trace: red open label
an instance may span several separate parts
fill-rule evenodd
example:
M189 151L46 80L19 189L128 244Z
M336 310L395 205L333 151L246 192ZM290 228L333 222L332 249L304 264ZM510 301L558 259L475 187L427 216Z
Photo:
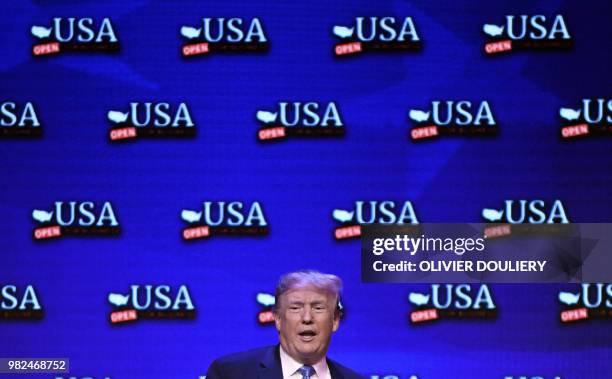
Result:
M505 40L501 41L488 43L485 46L485 52L488 54L494 54L508 51L512 50L512 41L510 40Z
M182 235L185 240L189 240L193 239L204 238L208 237L210 234L210 228L207 226L197 226L199 227L188 228L183 230Z
M183 56L189 56L200 55L209 53L209 44L207 43L198 43L196 44L186 45L182 47L182 52Z
M561 321L565 323L570 322L588 319L588 312L587 308L581 308L577 309L569 310L561 312L560 317L561 317Z
M437 310L437 309L433 308L431 309L430 309L415 311L410 314L410 318L412 323L417 323L435 320L437 320L439 317Z
M581 124L577 125L567 126L561 129L561 133L563 138L570 138L580 136L587 135L590 133L588 124Z
M336 55L340 56L341 55L353 54L360 53L363 51L361 42L351 42L349 43L336 45L334 49Z
M34 231L34 238L38 240L41 239L55 238L61 236L61 231L60 226L49 226L51 227L37 228Z
M413 128L410 133L413 140L436 137L439 135L437 126L433 125L431 126L427 126L423 127Z
M50 42L52 43L48 43L36 45L33 46L33 54L36 56L52 54L55 54L60 52L60 44L57 42Z
M352 225L354 226L340 227L335 229L334 234L335 238L338 239L343 239L357 237L361 236L361 226L359 225Z
M124 310L110 313L110 319L111 323L117 323L133 321L138 319L137 313L135 309L131 309L127 310Z
M113 129L110 132L110 139L113 141L126 139L135 138L137 137L137 132L135 127L127 127L123 128Z

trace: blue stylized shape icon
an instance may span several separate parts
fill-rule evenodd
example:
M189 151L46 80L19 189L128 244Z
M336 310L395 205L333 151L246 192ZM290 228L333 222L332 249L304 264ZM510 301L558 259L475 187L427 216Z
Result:
M125 113L117 111L112 111L112 110L107 113L107 115L108 119L113 122L116 123L121 123L126 121L129 115L129 113Z
M420 293L411 292L409 295L409 301L414 304L418 306L424 305L428 303L430 298L430 295L424 295Z
M409 112L409 117L414 121L419 122L423 122L428 120L430 116L430 112L425 112L420 110L412 109Z
M181 214L181 218L185 221L190 223L194 223L199 221L200 220L202 216L202 212L197 212L189 210L182 210Z
M49 222L52 218L53 212L49 212L42 210L35 209L32 213L32 217L37 221L41 223Z
M580 294L574 294L570 292L560 292L558 296L560 302L561 302L567 305L573 305L578 303L580 296Z
M352 36L354 32L354 28L350 28L343 26L334 26L333 29L333 33L337 36L341 38L348 38Z
M40 39L46 38L50 36L52 29L53 28L47 28L40 26L36 26L36 25L31 27L31 34Z
M354 211L352 212L340 209L334 209L333 214L333 218L340 222L348 222L352 220L354 215Z
M266 307L274 306L275 302L275 297L272 295L265 293L258 293L256 298L258 303Z
M189 39L194 39L200 36L202 29L200 28L195 28L187 26L182 26L180 30L181 35Z
M577 120L580 116L581 111L580 110L576 110L569 108L561 108L559 112L560 116L565 119L570 121Z
M502 35L504 30L504 26L499 26L492 24L485 24L483 27L483 31L487 34L494 37Z
M270 123L275 122L277 117L277 113L270 112L266 111L258 111L256 115L257 119L262 122L265 123Z
M129 299L129 295L125 295L113 293L108 294L108 301L112 304L119 307L119 306L123 306L127 304Z
M482 211L482 217L492 222L498 221L502 219L503 214L503 210L489 209L491 208L484 208Z

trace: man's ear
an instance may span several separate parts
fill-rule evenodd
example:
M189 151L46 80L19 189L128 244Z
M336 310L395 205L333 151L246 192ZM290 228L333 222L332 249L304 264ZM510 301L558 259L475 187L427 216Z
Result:
M333 319L333 326L332 331L334 332L338 330L340 322L340 320L343 311L340 303L340 299L339 295L336 299L336 306L334 310Z
M335 312L334 315L332 331L335 332L338 330L340 322L340 314L339 312Z
M274 309L273 312L275 326L278 332L280 332L281 324L280 316L278 312L278 309Z

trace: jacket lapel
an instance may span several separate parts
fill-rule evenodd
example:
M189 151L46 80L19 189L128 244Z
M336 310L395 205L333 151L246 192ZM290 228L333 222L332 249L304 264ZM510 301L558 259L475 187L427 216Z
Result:
M344 377L343 375L336 366L334 362L332 360L328 359L327 358L327 362L330 372L331 378L334 379L344 379Z
M258 379L283 379L282 368L280 360L279 345L271 347L267 349L259 364L258 371Z

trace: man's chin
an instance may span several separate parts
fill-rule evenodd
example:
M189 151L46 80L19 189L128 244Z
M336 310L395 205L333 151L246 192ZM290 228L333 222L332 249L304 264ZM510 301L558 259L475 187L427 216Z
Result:
M312 364L316 363L323 358L324 354L323 354L319 351L312 349L305 349L303 350L298 350L297 353L298 353L300 357L300 361L304 363L305 364Z

